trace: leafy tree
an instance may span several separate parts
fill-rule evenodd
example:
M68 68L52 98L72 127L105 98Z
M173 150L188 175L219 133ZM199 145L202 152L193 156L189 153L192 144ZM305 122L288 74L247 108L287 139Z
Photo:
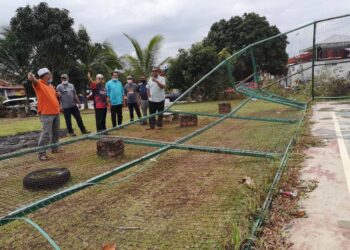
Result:
M134 48L136 53L136 57L129 55L125 56L126 61L131 68L133 73L136 77L142 74L149 76L151 72L152 66L158 66L158 59L161 46L164 39L163 36L159 35L154 36L149 42L147 46L143 50L137 40L124 33L124 34L129 40L132 44ZM167 59L160 63L160 64L164 63Z
M73 28L74 21L73 18L69 17L69 11L65 9L50 8L47 3L42 2L36 6L30 7L29 5L16 9L16 15L10 20L10 28L17 38L18 46L21 47L29 52L28 61L34 68L47 67L57 76L57 72L68 67L73 64L75 59L74 54L74 47L76 46L78 38Z
M232 54L237 51L250 44L275 35L280 33L277 27L269 24L265 17L262 17L255 13L245 13L242 17L236 16L232 17L228 20L223 19L213 24L207 36L204 40L204 44L207 45L214 46L218 53L226 48L228 52ZM285 66L287 62L288 56L286 52L287 40L287 36L282 36L259 45L253 48L253 52L255 56L257 64L261 70L267 71L272 74L281 74L285 72ZM239 80L252 73L253 69L249 52L240 56L239 60L236 61L235 65L235 69L240 69L234 71L235 77Z
M27 72L31 71L32 69L31 65L28 62L28 58L29 54L28 51L19 46L18 45L18 40L15 34L8 28L4 28L2 32L0 33L2 37L0 39L0 73L1 75L14 80L18 83L28 83L24 85L25 89L25 93L27 98L27 112L29 112L29 96L34 96L34 91L30 84L26 80Z
M167 75L168 81L171 88L176 88L183 92L189 88L206 74L220 62L220 57L216 52L214 47L204 46L203 43L198 43L193 45L189 50L180 49L177 58L170 60L170 66ZM217 99L222 92L229 83L225 77L223 70L218 70L212 74L197 86L191 94L193 98L199 95L205 100Z
M19 82L23 81L26 77L26 73L32 69L28 63L28 58L29 54L27 50L23 50L18 44L18 40L14 33L8 28L4 28L4 30L0 33L2 37L0 39L0 59L1 65L0 70L1 74L13 79Z
M52 8L43 2L33 7L28 5L17 9L16 14L11 20L9 29L5 30L3 37L0 41L0 59L2 63L2 71L15 76L26 77L27 71L35 71L42 67L48 67L54 75L54 82L58 82L61 73L69 73L71 81L76 85L78 90L82 90L85 95L87 82L86 76L88 71L96 72L106 74L110 73L115 67L122 67L119 59L110 44L104 43L92 43L88 34L83 26L76 33L73 28L74 20L69 15L69 11L65 9Z

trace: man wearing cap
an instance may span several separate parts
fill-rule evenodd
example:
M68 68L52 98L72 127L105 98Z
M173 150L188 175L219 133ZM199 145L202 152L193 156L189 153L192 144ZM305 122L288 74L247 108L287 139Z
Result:
M59 139L59 134L60 120L59 116L60 112L60 108L58 98L58 94L51 83L52 81L52 75L50 71L46 68L42 68L38 71L39 81L32 73L28 73L28 78L31 82L36 94L38 102L38 111L42 125L42 129L38 144L39 147L51 144L57 143ZM46 150L39 150L39 160L43 161L50 160L46 154ZM51 147L52 153L56 153L60 152L57 146Z
M149 109L150 115L154 114L157 112L161 112L164 110L165 98L165 86L166 88L165 78L159 75L159 68L155 67L152 70L152 76L147 85L149 100ZM151 127L146 130L151 130L155 129L156 124L159 130L160 129L162 128L163 115L162 113L158 115L157 123L155 116L152 116L149 120L150 126Z
M123 103L124 89L122 83L118 80L118 76L119 76L117 69L112 72L112 79L107 82L106 86L107 96L107 100L110 106L112 124L114 128L115 127L117 126L116 116L117 114L118 121L118 125L122 125L122 118L123 120L122 111Z
M131 122L134 121L134 108L139 119L141 118L141 114L138 103L139 94L138 90L139 91L138 85L133 81L133 77L129 75L127 78L127 83L124 87L124 91L126 96L128 108L129 109L130 119Z
M60 98L60 103L61 107L63 110L65 120L68 132L71 136L76 136L72 127L71 119L71 115L73 115L82 134L86 134L89 133L86 129L83 123L80 113L79 109L81 105L80 101L76 93L76 92L75 88L73 84L69 83L69 78L67 74L62 74L61 76L61 80L62 82L58 85L56 89L59 94Z

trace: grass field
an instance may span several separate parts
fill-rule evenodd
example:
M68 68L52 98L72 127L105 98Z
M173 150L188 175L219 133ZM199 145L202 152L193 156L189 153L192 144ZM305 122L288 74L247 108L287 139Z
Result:
M41 130L41 124L38 116L32 116L34 117L20 118L0 118L0 125L1 129L0 132L0 136L4 136L13 135L20 133L31 131L36 131ZM95 119L95 115L93 110L83 110L81 112L84 124L88 131L96 131ZM129 113L127 108L123 108L123 121L124 123L129 121ZM80 131L78 127L74 118L72 116L72 125L75 132L79 135ZM60 114L60 128L66 128L66 126L63 114ZM110 115L108 112L106 122L107 128L111 128L112 126Z
M280 160L178 150L168 151L120 174L115 175L102 182L45 207L26 216L41 226L62 249L99 249L107 242L116 242L119 249L182 249L187 248L210 249L223 249L236 247L249 234L249 230L257 210L261 205ZM0 213L4 215L18 207L23 206L58 190L36 192L23 190L21 180L25 174L36 169L53 166L68 167L72 173L72 179L65 187L71 186L154 150L156 148L127 145L124 156L114 160L107 160L96 156L95 141L91 140L64 146L64 154L53 156L53 160L45 163L38 163L34 154L2 161L0 169L0 199L5 202L0 204ZM296 128L296 124L275 123L228 119L185 143L197 145L256 150L282 153ZM20 219L0 227L0 249L49 249L48 243L40 234ZM163 130L147 131L139 125L134 125L112 132L110 136L128 136L172 142L214 121L216 118L200 117L198 127L190 128L180 128L177 121L165 124ZM299 118L302 112L279 105L257 101L250 103L239 111L239 115L282 118ZM217 102L203 104L184 104L173 107L184 111L213 112L217 111ZM252 179L253 185L246 185L242 180L248 177ZM89 118L92 114L84 114L84 121L88 124ZM240 101L232 101L232 107L237 106Z

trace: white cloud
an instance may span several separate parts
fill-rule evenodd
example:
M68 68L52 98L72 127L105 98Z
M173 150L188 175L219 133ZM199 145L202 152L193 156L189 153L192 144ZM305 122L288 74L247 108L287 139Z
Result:
M67 8L75 21L75 27L78 28L80 24L85 26L93 40L99 42L108 40L119 54L131 53L133 50L131 45L121 32L125 32L139 40L142 46L146 45L150 38L157 34L162 34L165 38L164 44L161 55L162 58L175 55L179 48L187 48L193 43L202 40L207 34L211 26L214 22L247 12L254 12L267 17L270 24L275 25L283 32L305 23L322 18L343 14L350 11L350 0L338 0L336 5L333 1L303 0L286 0L282 1L270 0L261 1L255 0L218 0L212 1L190 0L117 0L101 0L97 1L87 0L63 0L59 1L51 0L47 1L51 7ZM34 6L40 2L36 0L20 0L14 1L0 0L1 5L0 14L0 26L8 25L10 19L15 13L16 8L29 4ZM298 50L300 37L296 41L293 50Z

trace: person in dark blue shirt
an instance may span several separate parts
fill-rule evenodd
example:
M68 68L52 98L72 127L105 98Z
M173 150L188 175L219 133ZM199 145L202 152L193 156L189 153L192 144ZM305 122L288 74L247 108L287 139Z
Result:
M144 117L148 115L148 97L147 86L146 88L147 83L145 75L141 75L141 76L139 79L140 83L139 84L140 104L141 109ZM142 121L141 125L147 125L147 121L146 119Z

